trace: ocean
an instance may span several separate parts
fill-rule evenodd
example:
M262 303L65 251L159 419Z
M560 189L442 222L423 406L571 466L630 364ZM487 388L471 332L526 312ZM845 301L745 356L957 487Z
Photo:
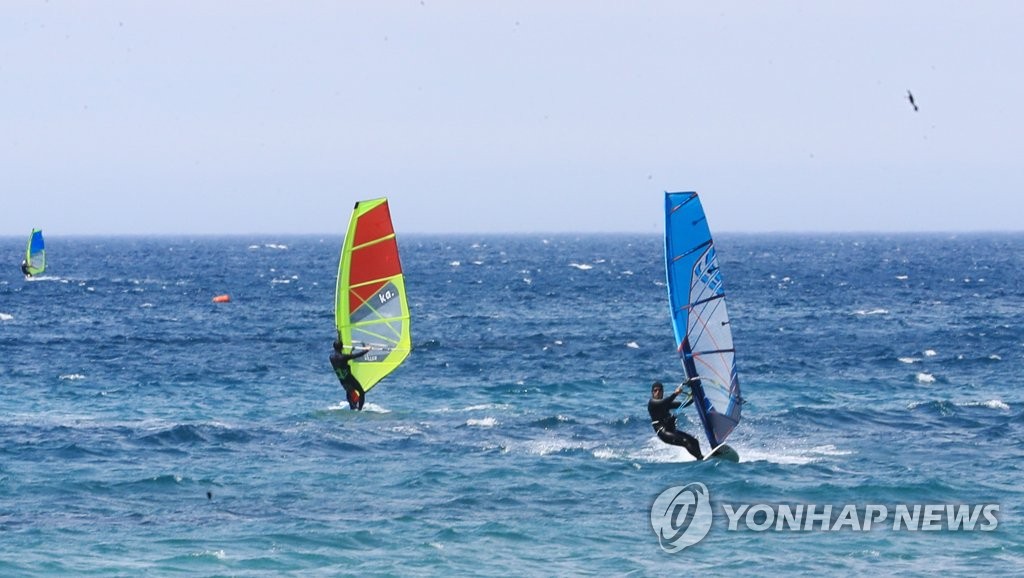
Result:
M368 393L366 410L352 413L330 368L334 287L341 236L138 237L48 237L46 274L26 282L19 273L24 238L0 239L0 419L0 576L558 576L763 575L767 574L975 575L1024 573L1021 503L1024 498L1024 234L966 235L718 235L717 243L745 402L743 419L729 440L742 460L694 462L684 450L657 441L645 410L652 380L675 385L682 379L668 311L660 235L398 235L411 307L414 350L404 365ZM667 546L684 519L659 536L652 507L663 493L696 484L707 490L714 519L704 539L677 552ZM940 517L894 528L895 509L931 505L990 509L971 530ZM768 522L782 508L827 506L834 514L803 529ZM832 524L847 504L863 519L869 506L886 506L890 516L870 527ZM680 412L680 425L707 445L692 407ZM729 520L744 505L758 515Z

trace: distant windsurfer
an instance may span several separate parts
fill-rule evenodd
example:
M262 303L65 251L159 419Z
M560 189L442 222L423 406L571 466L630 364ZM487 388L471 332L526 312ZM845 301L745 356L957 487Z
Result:
M21 266L21 270L25 277L27 278L32 277L32 275L29 269L28 262L25 260L23 260Z
M367 349L357 352L353 349L351 354L343 353L344 345L339 339L333 342L334 351L330 357L330 361L336 375L346 391L347 399L352 410L362 410L365 399L365 393L362 386L352 373L349 364L350 360L361 357L371 350Z
M698 440L685 432L681 432L676 429L676 418L672 411L680 406L685 407L693 403L692 392L685 403L675 400L682 391L682 384L669 397L664 397L663 383L657 381L652 384L651 395L648 405L649 412L653 426L660 440L667 444L683 447L698 460L703 460Z

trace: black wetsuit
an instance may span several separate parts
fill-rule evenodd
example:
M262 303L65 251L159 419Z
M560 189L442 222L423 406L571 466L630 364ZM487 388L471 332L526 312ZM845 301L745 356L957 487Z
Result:
M31 277L32 275L30 271L29 270L28 265L27 263L23 261L21 265L21 269L25 277Z
M676 430L676 419L672 411L680 406L682 402L674 401L678 394L674 393L659 400L651 398L648 404L648 408L653 426L659 438L665 443L683 447L698 460L703 460L698 441L693 436Z
M369 349L356 353L348 354L333 352L330 357L331 364L341 384L346 390L347 398L350 405L350 409L357 410L362 410L365 398L365 393L362 386L351 372L349 361L362 356L369 352Z

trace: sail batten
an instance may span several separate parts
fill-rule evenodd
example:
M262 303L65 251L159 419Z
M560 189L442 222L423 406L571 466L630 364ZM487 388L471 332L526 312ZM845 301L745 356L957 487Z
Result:
M695 192L666 193L666 224L665 243L666 271L671 314L678 353L687 378L694 379L692 386L697 410L709 443L713 448L722 445L740 420L742 401L735 362L735 355L724 290L715 247L699 197Z
M348 350L370 348L370 353L349 362L352 372L366 391L397 368L410 353L411 345L409 308L405 288L405 283L387 198L356 202L340 256L335 301L335 318L338 337Z

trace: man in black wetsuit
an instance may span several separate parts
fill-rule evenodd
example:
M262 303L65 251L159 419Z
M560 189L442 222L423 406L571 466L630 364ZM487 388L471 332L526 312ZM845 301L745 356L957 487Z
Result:
M29 270L27 261L23 260L21 265L21 269L25 277L27 278L32 276L31 272Z
M698 440L689 434L676 430L676 417L671 411L681 406L685 407L693 403L692 397L684 403L675 400L682 390L682 384L669 397L665 398L663 384L655 381L652 385L652 396L648 404L649 413L652 420L652 424L659 438L667 444L680 446L684 448L699 461L703 459Z
M365 393L362 386L351 372L349 361L353 359L361 357L371 350L367 349L358 352L354 351L350 354L344 354L343 349L343 343L337 339L333 344L334 351L330 357L331 364L341 384L346 391L347 399L352 410L362 410L365 399Z

